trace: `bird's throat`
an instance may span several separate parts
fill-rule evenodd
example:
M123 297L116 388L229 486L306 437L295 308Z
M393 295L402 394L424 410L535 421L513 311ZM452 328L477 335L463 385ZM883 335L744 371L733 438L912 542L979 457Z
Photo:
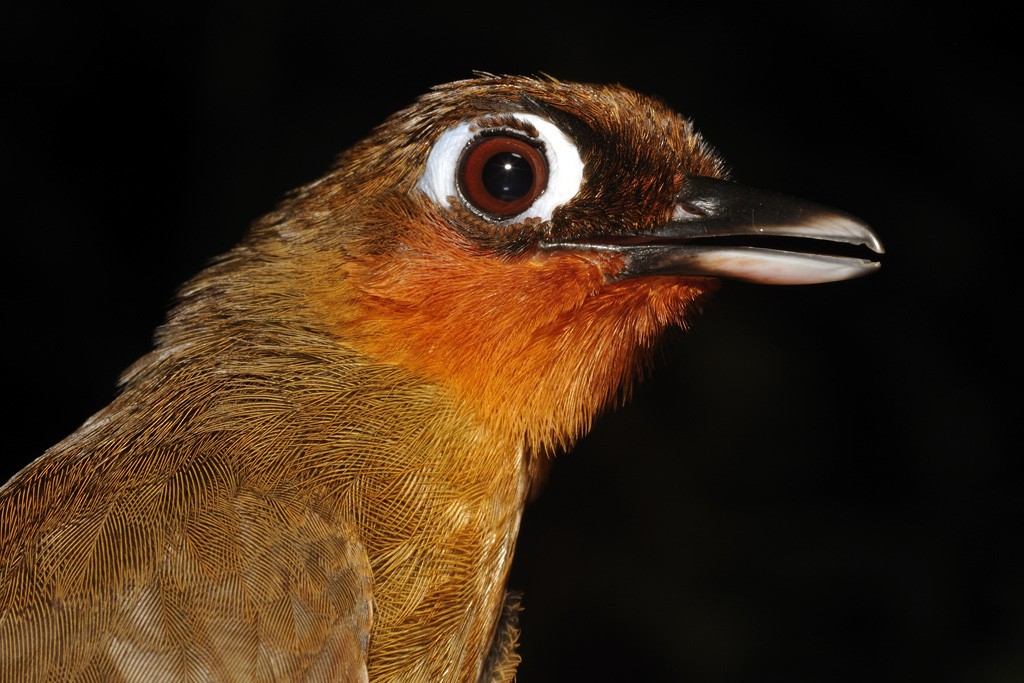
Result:
M666 327L682 322L712 288L715 282L662 276L609 284L601 268L592 261L570 253L527 253L511 258L469 252L464 245L438 239L431 244L411 245L383 269L353 259L344 281L315 292L316 304L339 338L376 362L398 365L449 390L494 431L525 442L528 452L541 453L566 448L589 428L595 416L626 389Z

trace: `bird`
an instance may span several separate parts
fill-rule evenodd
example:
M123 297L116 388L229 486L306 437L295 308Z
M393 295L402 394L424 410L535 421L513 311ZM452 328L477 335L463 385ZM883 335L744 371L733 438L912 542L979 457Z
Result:
M431 88L339 156L323 176L288 194L233 247L181 287L150 351L124 372L115 399L0 487L0 681L511 681L518 665L520 597L506 585L524 507L539 491L553 456L569 450L602 413L627 394L669 328L686 325L725 279L775 284L811 284L856 278L878 270L883 245L867 224L839 210L735 183L724 160L688 120L662 101L616 84L576 83L546 75L514 76L482 73Z

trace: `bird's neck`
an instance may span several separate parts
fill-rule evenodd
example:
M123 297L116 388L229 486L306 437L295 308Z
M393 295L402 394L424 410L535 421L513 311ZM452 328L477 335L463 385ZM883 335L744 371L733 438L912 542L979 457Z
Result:
M422 657L433 650L463 653L455 679L467 679L482 666L499 613L529 481L521 438L511 439L481 420L447 389L396 364L376 361L323 331L285 278L267 278L277 283L273 289L262 286L261 268L228 260L199 277L164 330L161 346L129 372L124 403L167 397L161 413L189 420L176 431L202 435L219 456L233 461L247 485L264 492L277 487L303 491L311 506L354 525L355 536L365 550L374 579L373 677L403 679L412 675L413 667L438 666L423 672L428 680L442 680L450 663ZM250 285L248 296L205 296L219 291L223 277Z
M539 454L569 445L630 380L665 326L676 323L705 291L680 280L660 279L641 284L607 285L597 263L562 254L498 257L468 252L464 243L428 239L428 243L408 243L385 263L356 255L342 260L322 244L296 255L284 241L244 245L189 284L155 351L127 374L127 392L136 396L172 392L163 413L191 421L185 430L215 439L217 452L236 461L254 485L300 486L312 503L355 523L375 579L374 673L400 675L416 656L442 642L465 654L464 671L480 667L498 616L521 513ZM425 642L411 645L402 636L422 633ZM154 439L173 427L163 423Z

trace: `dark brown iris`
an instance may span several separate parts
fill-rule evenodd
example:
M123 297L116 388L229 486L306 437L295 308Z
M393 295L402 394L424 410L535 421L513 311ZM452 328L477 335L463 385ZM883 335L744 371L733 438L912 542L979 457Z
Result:
M543 151L523 139L505 135L495 135L481 138L464 153L459 168L459 187L465 200L481 213L497 219L511 218L527 210L546 188L548 176L547 163Z

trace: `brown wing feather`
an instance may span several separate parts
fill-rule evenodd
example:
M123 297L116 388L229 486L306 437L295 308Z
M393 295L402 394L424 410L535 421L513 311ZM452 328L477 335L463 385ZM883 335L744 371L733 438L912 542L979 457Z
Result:
M76 482L66 475L77 470L65 454L51 454L0 491L0 498L20 498L30 493L58 503L33 517L5 520L0 585L7 588L0 599L0 680L135 681L364 681L372 611L370 570L365 552L349 525L326 510L316 510L296 492L279 489L258 491L239 481L225 462L214 456L191 457L182 464L166 453L139 460L133 486L111 487L123 473L115 467L106 481L95 476ZM0 510L29 509L0 499Z

